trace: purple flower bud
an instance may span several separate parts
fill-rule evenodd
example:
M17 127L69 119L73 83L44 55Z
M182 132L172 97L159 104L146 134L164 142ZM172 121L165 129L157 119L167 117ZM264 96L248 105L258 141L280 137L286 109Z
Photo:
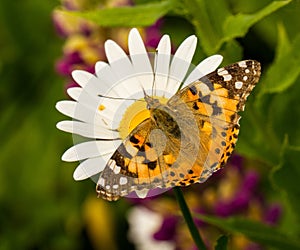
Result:
M170 216L165 218L164 219L160 229L153 235L153 238L156 240L161 240L163 241L167 240L171 240L175 237L177 222L178 224L178 217L174 216Z
M76 82L71 80L71 81L66 84L65 87L67 93L67 89L75 87L79 87L79 86Z
M265 213L264 217L264 221L269 224L272 225L276 224L278 221L282 213L282 209L280 205L278 204L274 204L270 206L269 207Z
M243 182L242 187L245 190L252 192L257 188L259 181L259 176L257 172L253 171L249 171L246 175Z
M239 169L242 169L243 165L243 158L240 156L235 154L234 153L230 159L230 163L235 166Z
M242 191L238 192L234 198L231 203L231 208L233 212L238 212L248 208L249 202L251 198L251 193L249 191L245 190L240 190Z
M63 2L62 0L62 5L65 9L70 10L78 10L78 8L77 8L75 3L73 2L75 1L69 0L64 0Z
M57 61L56 66L56 70L59 74L69 76L73 70L75 68L73 67L75 64L79 64L83 62L82 61L78 52L72 52L74 53L65 54L64 58L61 59Z
M228 203L220 201L220 202L217 203L214 210L215 214L222 217L226 217L230 215L231 213L232 215L233 210L232 205Z
M58 60L56 63L55 68L57 72L61 75L69 76L72 71L72 65L69 63L64 59L65 58Z
M161 36L160 29L162 25L163 22L162 19L159 19L155 24L151 26L146 29L146 35L147 39L145 43L145 45L149 47L156 48L160 40Z
M251 243L244 249L249 250L262 250L265 249L261 246L255 243Z
M55 12L52 16L53 24L54 24L54 28L57 34L62 37L64 38L67 37L67 32L66 32L62 23L57 17L55 14Z

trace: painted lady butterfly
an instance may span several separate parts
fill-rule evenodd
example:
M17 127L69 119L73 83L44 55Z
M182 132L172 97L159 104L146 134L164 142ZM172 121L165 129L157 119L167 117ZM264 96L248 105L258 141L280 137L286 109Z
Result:
M223 167L234 150L240 128L238 112L243 110L248 96L258 81L261 73L260 63L253 60L245 60L219 69L205 76L180 90L164 104L149 96L145 95L145 100L151 116L142 122L131 132L114 153L99 177L96 190L99 196L111 201L127 195L133 191L146 191L157 187L166 188L177 186L187 186L193 183L203 182L214 172Z

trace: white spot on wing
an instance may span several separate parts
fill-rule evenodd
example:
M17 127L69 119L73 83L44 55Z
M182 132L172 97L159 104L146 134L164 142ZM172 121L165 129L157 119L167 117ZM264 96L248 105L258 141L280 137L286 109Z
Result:
M145 198L147 195L149 190L147 189L144 189L140 190L135 190L136 193L139 198Z
M237 89L241 89L243 85L243 82L238 81L236 82L235 83L235 88Z
M117 165L116 164L115 160L111 159L110 160L108 163L110 169L113 170L115 169L113 168Z
M243 79L245 81L247 81L248 77L249 76L244 76Z
M244 61L242 61L237 64L241 67L247 67L246 62Z
M128 181L126 177L121 177L119 181L120 185L123 185L127 184Z
M229 74L228 71L223 68L221 68L217 70L218 75L223 76L224 75L228 75Z
M115 166L113 170L115 174L119 174L121 169L121 167L117 166Z
M101 177L100 179L99 177L98 184L99 185L103 187L105 184L105 179Z
M118 184L114 184L113 187L113 189L118 189L119 185Z
M250 70L249 69L245 69L245 73L248 73L246 74L250 73Z
M223 77L224 81L229 81L233 78L232 77L229 73L228 75L224 75Z

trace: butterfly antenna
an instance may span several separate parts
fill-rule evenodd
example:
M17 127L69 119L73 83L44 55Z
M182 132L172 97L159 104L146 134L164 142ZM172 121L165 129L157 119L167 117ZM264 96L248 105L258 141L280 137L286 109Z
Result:
M141 99L129 98L115 97L100 95L101 94L97 95L102 98L105 98L117 100L127 100L140 101L144 102L145 101Z
M152 97L153 97L155 93L154 94L155 89L156 75L155 73L157 68L157 62L158 54L158 50L155 51L154 62L154 70L153 75L152 90Z
M144 95L144 99L148 105L150 104L153 99L153 98L148 95L143 87L142 88Z

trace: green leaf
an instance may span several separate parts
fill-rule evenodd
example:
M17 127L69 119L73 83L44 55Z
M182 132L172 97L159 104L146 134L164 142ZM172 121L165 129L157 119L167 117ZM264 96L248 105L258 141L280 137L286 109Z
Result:
M269 165L277 164L279 159L278 154L281 146L281 142L271 127L273 125L267 122L267 117L266 113L256 110L253 101L256 96L250 96L247 102L245 111L242 115L242 118L240 122L241 130L240 129L239 139L237 143L237 149L238 153L244 156L254 159L259 159Z
M226 1L222 0L213 0L209 1L201 0L182 0L182 6L178 9L176 13L184 16L194 25L197 36L200 38L199 41L201 43L202 47L206 54L212 54L218 51L222 44L222 39L223 33L222 28L222 24L230 15L230 13ZM184 12L181 10L185 10Z
M276 50L276 56L277 60L278 60L284 57L285 54L289 53L290 49L291 43L286 31L285 26L281 23L279 23L277 28L278 30L278 42Z
M221 235L218 239L216 243L215 250L227 250L228 238L229 237L225 235Z
M239 43L235 40L230 40L223 45L219 53L223 56L223 60L222 64L224 65L228 65L241 60L243 53L243 49Z
M270 95L266 95L266 99L272 99L268 103L269 108L266 123L267 126L270 131L273 131L273 134L279 139L277 139L280 143L280 149L276 152L279 153L283 149L281 145L287 135L289 140L289 144L300 148L300 133L299 129L300 125L300 119L297 118L300 117L300 107L299 103L300 89L300 76L298 79L294 81L292 86L291 86L286 90L284 92ZM267 101L264 102L267 103Z
M300 74L300 36L299 34L290 45L284 29L282 26L279 26L279 39L278 44L277 55L275 60L266 73L263 79L263 83L259 98L261 98L262 95L282 92L287 89L293 84Z
M291 250L295 249L295 250L300 248L300 243L299 239L293 238L281 232L277 229L263 224L258 222L252 221L246 219L235 217L231 217L226 219L204 215L193 215L208 223L228 232L233 233L237 233L242 234L248 238L260 244L272 247L276 249L287 249Z
M247 14L239 13L233 16L229 11L227 1L214 0L210 1L200 0L193 0L191 1L185 0L182 5L187 11L183 14L192 22L195 27L196 32L199 37L204 50L208 54L212 54L217 52L225 42L236 38L245 36L251 26L277 10L290 3L292 0L280 1L275 1L253 14ZM180 12L176 13L180 15Z
M264 67L262 70L262 78L255 89L253 94L258 93L256 96L250 96L246 106L246 111L241 122L241 130L240 139L238 143L237 148L240 153L249 157L258 158L273 165L279 164L279 153L281 149L284 136L288 135L292 145L296 145L300 146L300 135L299 131L300 121L294 117L300 117L299 97L300 93L300 89L299 85L300 81L299 77L300 73L300 35L297 35L291 43L287 36L284 26L280 24L278 26L278 40L276 56L274 61L264 75Z
M300 204L299 200L300 194L300 188L299 184L300 174L299 162L300 152L300 147L296 147L290 146L288 140L287 135L282 148L281 157L281 161L278 165L274 167L271 173L271 180L275 187L282 195L286 201L288 206L289 213L289 217L294 220L289 223L287 228L289 233L299 237L300 235L300 217L299 213L300 209Z
M64 13L76 16L92 21L101 26L110 27L114 27L119 26L123 27L142 26L146 26L151 25L156 22L156 20L163 16L171 10L172 6L172 1L166 0L165 1L140 5L132 6L128 6L112 8L106 8L90 11L79 12L71 11L61 11Z
M246 14L238 13L240 14L230 16L224 23L223 29L224 33L224 39L226 40L238 37L242 37L248 32L249 28L262 19L267 16L271 14L277 10L291 2L291 0L286 0L288 1L276 1L272 2L268 5L259 11L255 13L251 14Z

